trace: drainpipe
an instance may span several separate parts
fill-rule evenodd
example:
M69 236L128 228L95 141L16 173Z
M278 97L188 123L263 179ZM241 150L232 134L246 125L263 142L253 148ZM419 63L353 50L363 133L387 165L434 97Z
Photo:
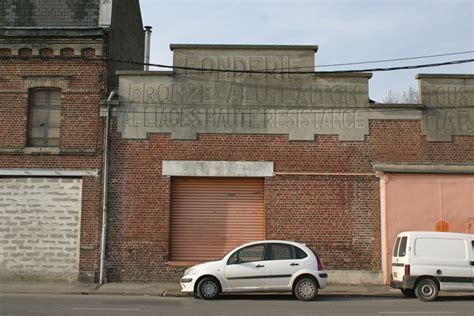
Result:
M144 33L145 31L145 42L144 59L144 63L145 63L144 67L144 71L149 71L149 65L146 65L149 63L150 59L150 50L152 27L150 26L145 26L144 29L145 27Z
M103 163L102 174L103 180L102 203L102 220L101 243L100 268L99 280L99 284L103 284L106 278L105 273L106 249L107 232L108 212L108 171L109 149L109 136L110 114L110 104L113 98L116 94L113 89L106 102L106 113L105 117L104 138Z

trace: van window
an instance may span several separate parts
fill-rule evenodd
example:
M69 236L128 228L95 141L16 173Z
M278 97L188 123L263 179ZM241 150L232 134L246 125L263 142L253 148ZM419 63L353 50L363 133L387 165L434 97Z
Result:
M397 257L399 244L400 242L400 238L399 236L396 240L396 241L393 251L393 257Z
M400 244L400 246L398 254L399 257L404 257L406 254L407 238L408 237L402 237Z
M415 256L423 258L430 258L452 260L464 260L467 258L466 245L465 240L459 239L433 238L417 238L415 242Z

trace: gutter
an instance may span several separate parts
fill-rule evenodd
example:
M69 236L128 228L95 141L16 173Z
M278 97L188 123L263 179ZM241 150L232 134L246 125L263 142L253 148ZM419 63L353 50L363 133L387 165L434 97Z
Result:
M113 89L106 102L105 124L104 131L104 140L103 163L103 170L102 174L103 180L102 203L102 220L101 243L100 268L99 281L99 285L103 284L106 280L105 266L106 264L106 251L107 235L108 213L108 185L109 163L109 136L110 114L110 106L116 93Z

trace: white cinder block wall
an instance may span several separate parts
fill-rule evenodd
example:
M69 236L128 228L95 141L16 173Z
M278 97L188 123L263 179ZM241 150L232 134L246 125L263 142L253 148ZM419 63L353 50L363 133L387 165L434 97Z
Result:
M29 281L76 281L78 276L82 180L75 178L33 178L19 177L17 178L0 178L0 281L18 280Z

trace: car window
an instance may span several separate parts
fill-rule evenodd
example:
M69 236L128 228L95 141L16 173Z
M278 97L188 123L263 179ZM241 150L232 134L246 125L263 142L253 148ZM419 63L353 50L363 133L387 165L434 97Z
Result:
M307 257L309 255L306 252L299 248L295 246L294 245L295 253L295 258L298 259L302 259Z
M407 238L408 237L402 237L401 241L400 242L400 246L398 254L399 257L404 257L406 254Z
M259 245L254 245L243 248L233 253L229 258L227 263L228 265L233 264L251 262L260 261L264 260L264 244L257 244Z
M399 236L396 240L396 241L393 251L393 257L397 257L399 244L400 242L400 238Z
M268 259L271 260L290 260L295 258L294 249L292 245L284 244L279 244L275 243L270 245L270 249Z

